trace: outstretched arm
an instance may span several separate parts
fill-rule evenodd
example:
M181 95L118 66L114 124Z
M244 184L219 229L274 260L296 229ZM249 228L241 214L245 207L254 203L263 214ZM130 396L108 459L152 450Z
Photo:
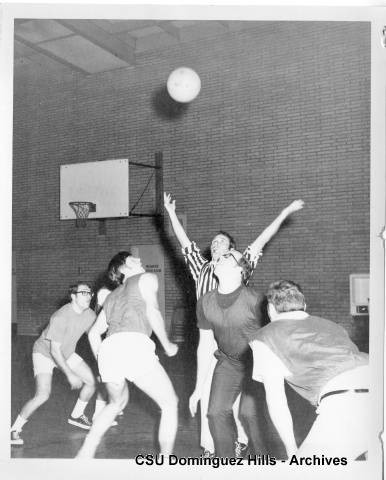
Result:
M156 275L151 273L145 273L140 277L139 284L139 289L146 305L146 314L152 328L162 345L165 351L168 356L173 356L177 353L178 349L177 345L169 341L166 331L164 321L161 313L159 309L157 294L158 290L158 280Z
M250 343L253 354L253 369L252 378L257 381L263 382L266 394L266 400L271 419L286 448L287 456L290 457L296 452L297 448L293 427L293 420L288 406L284 383L285 376L290 374L290 372L277 355L273 353L271 349L262 342L255 340Z
M302 209L304 206L303 200L295 200L289 205L285 208L282 211L277 217L257 238L250 246L251 251L256 254L258 254L277 232L283 222L288 216L297 211Z
M188 237L177 216L175 209L175 200L172 200L171 195L164 192L164 206L169 215L173 230L182 248L187 248L191 243Z
M266 400L271 419L284 444L288 458L289 458L296 452L297 448L293 427L293 420L288 405L285 390L283 378L273 377L264 378L264 384L266 395Z

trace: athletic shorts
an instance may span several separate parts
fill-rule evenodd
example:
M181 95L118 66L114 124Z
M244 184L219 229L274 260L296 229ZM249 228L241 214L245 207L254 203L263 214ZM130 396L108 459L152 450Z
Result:
M32 353L33 366L34 374L35 376L39 374L44 373L52 374L55 367L58 367L54 360L40 353ZM66 361L70 368L74 368L82 362L83 360L79 355L74 352Z
M102 382L121 383L126 379L135 383L135 380L145 375L156 367L159 360L155 353L155 344L148 336L142 333L134 332L119 332L107 337L102 343L98 355L98 368Z

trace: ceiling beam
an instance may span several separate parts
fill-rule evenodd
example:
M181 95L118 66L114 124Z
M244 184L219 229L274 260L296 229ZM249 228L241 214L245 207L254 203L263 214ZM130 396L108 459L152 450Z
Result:
M158 24L158 26L175 38L180 41L181 40L180 29L172 24L170 21L159 21Z
M68 20L56 19L54 20L73 32L83 37L96 45L112 54L121 60L129 64L135 64L135 53L134 49L116 37L110 34L89 20Z
M71 63L39 46L38 44L35 44L26 40L15 33L14 38L19 42L30 48L36 52L50 58L74 71L75 71L84 75L89 75L90 73Z

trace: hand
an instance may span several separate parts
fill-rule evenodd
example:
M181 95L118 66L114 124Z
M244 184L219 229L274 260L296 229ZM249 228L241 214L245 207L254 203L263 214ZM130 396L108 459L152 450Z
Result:
M189 399L189 409L192 417L194 417L197 411L197 405L200 400L200 396L196 390L194 390L194 391L190 398Z
M292 202L287 208L289 214L290 214L302 209L304 206L304 201L299 199Z
M167 355L167 356L172 357L176 355L178 351L178 345L177 345L173 343L169 343L169 345L166 349L165 347L165 351Z
M73 373L69 373L67 376L67 378L70 384L72 390L80 389L82 387L83 383L83 382L80 377Z
M172 200L172 198L170 194L166 194L164 191L164 206L166 210L170 213L171 212L175 212L175 208L176 208L175 204L175 200Z

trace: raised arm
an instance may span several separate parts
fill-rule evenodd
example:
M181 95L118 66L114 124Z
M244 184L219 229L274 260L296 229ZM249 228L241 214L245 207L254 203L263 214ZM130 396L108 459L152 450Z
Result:
M255 340L250 343L253 353L253 379L264 383L267 404L271 419L286 449L287 456L290 457L296 452L297 448L293 427L293 420L288 405L284 384L285 376L290 373L287 368L279 358L262 342Z
M102 309L96 320L90 329L88 333L88 338L90 346L95 358L97 359L98 354L100 346L102 342L101 337L108 327L106 320L105 312Z
M284 220L290 215L295 212L302 209L304 206L303 200L295 200L289 205L281 211L281 212L275 219L256 239L250 246L251 251L254 253L259 253L263 248L271 239L275 235L279 229Z
M197 376L195 389L189 400L189 408L192 416L195 416L197 409L197 405L201 398L202 397L204 384L210 369L211 362L213 361L213 355L216 349L216 344L212 330L199 329L199 342L197 350Z
M169 216L172 226L174 232L182 248L188 248L191 242L188 237L177 216L175 209L176 208L175 204L175 200L172 200L171 195L164 192L164 206Z
M139 284L139 289L146 305L146 314L152 328L162 345L165 351L168 356L173 356L177 353L178 349L177 345L169 341L166 331L164 321L161 313L159 309L157 294L158 290L158 280L156 275L152 273L145 273L140 277Z

